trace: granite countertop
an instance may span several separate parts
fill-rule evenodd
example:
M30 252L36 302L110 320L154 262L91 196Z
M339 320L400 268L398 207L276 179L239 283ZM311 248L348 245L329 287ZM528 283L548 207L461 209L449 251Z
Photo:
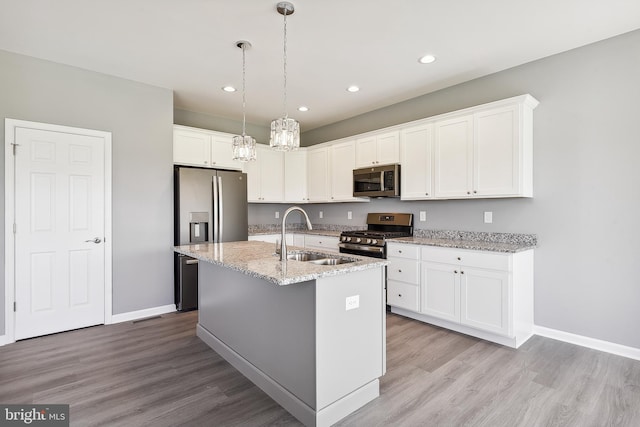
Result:
M335 265L318 265L308 262L291 260L285 261L280 261L278 256L274 254L274 244L257 241L242 241L239 242L215 243L175 246L174 250L179 253L199 259L199 260L226 267L260 279L279 285L288 285L330 276L342 274L384 266L388 264L386 260L342 254L334 254L318 251L304 251L324 254L329 258L347 258L354 259L354 262ZM304 249L290 246L288 252L302 251Z
M297 234L309 234L326 236L335 237L339 237L342 231L328 230L323 230L291 229L293 230L287 229L287 235L292 233ZM281 233L280 229L255 229L249 232L249 236L262 235L266 235L279 234Z
M514 253L534 249L537 245L537 236L530 234L502 233L488 232L473 232L442 230L416 230L413 237L390 239L386 240L389 242L424 245L450 248L509 253Z

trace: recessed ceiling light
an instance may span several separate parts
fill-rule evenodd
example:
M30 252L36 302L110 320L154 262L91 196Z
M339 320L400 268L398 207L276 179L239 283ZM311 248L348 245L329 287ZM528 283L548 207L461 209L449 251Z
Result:
M306 106L300 106L299 108L298 106L298 111L305 112L309 111L309 108Z
M423 64L427 64L432 63L436 60L435 56L431 55L426 55L422 57L421 56L418 61Z
M222 90L226 92L235 92L236 90L237 89L231 86L225 86L221 88L223 89Z
M357 92L361 89L357 86L353 85L350 85L346 90L353 93Z

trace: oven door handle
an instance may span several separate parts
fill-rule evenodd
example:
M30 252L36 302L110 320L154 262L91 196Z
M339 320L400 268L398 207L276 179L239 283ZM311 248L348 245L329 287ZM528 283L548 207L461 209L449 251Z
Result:
M370 252L380 253L384 253L384 249L383 247L371 246L359 245L355 244L343 243L339 243L339 247L343 249Z

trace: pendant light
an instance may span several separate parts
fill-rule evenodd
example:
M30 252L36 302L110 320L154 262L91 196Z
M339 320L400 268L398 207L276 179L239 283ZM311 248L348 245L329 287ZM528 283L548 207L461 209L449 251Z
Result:
M233 160L237 160L243 162L253 161L256 160L256 142L253 137L246 135L246 102L245 79L246 64L245 57L245 53L247 49L251 48L251 44L246 41L237 41L236 46L242 49L242 108L243 112L242 133L240 136L234 136L232 144L233 150Z
M286 2L279 2L277 5L277 12L284 16L284 100L283 104L284 108L284 117L273 120L271 124L271 131L270 144L271 148L281 151L290 151L299 148L300 144L300 130L299 123L294 119L288 117L287 110L287 20L287 16L293 14L295 10L293 4Z

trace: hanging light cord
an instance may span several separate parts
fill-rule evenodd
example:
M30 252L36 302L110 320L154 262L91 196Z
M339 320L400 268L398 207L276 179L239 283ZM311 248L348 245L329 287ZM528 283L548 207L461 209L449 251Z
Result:
M242 130L242 136L244 140L246 128L245 124L246 120L246 112L245 114L246 106L246 93L245 86L246 82L245 77L245 56L246 44L242 42L242 100L243 119Z
M287 9L285 6L284 11L284 56L283 54L284 60L284 102L283 100L284 117L288 119L287 106Z

